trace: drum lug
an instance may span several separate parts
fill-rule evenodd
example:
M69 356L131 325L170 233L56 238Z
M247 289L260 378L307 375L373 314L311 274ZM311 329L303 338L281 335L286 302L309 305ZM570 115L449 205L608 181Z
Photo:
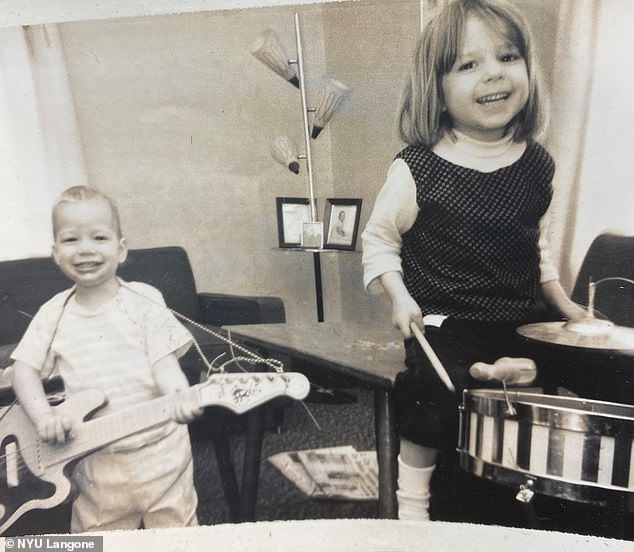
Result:
M457 451L461 451L464 447L465 443L465 438L463 434L465 423L466 410L464 404L460 403L458 407L459 417L458 445Z
M514 417L518 414L517 413L509 398L508 393L507 386L505 381L502 381L504 398L507 406L507 410L506 415L509 417Z
M525 483L521 485L517 494L515 498L519 501L526 504L530 503L535 493L534 488L534 479L527 479Z

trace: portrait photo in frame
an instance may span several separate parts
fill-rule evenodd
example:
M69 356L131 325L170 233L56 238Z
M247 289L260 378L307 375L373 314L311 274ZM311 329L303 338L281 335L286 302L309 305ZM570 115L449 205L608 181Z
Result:
M277 197L276 202L278 229L278 240L280 248L286 248L301 247L302 240L303 224L311 221L309 201L309 198L287 197Z
M325 241L324 248L328 249L351 250L355 250L356 246L362 201L360 198L355 199L345 198L327 198L326 203L324 220L325 222Z

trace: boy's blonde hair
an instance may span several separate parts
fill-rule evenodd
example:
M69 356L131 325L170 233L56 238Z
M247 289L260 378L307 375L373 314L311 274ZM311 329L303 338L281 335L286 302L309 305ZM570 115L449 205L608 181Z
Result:
M537 136L542 129L545 119L543 100L541 93L538 72L530 32L521 15L512 7L498 0L454 0L429 21L418 41L402 96L398 117L400 138L409 145L424 145L432 148L451 126L448 113L444 110L444 99L441 80L451 69L456 61L468 16L472 15L478 17L493 29L506 35L509 41L516 47L526 63L529 83L529 95L525 106L509 126L513 129L513 140L520 141Z
M58 210L61 205L67 203L75 204L93 200L97 200L105 202L110 208L115 229L120 239L122 235L119 212L116 203L108 196L95 188L83 185L79 185L68 188L60 194L53 205L52 214L53 235L55 236L57 232L56 223L56 219Z

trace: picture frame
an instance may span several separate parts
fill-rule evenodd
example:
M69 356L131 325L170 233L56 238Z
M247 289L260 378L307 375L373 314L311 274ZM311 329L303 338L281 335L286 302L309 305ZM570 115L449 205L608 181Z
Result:
M311 221L309 199L298 197L276 197L276 205L278 229L278 242L280 248L290 248L301 247L303 228L303 224Z
M324 219L325 227L325 238L324 249L333 249L354 251L356 247L362 203L362 198L327 198L326 202Z
M322 249L324 244L324 226L323 222L303 222L301 247L309 249Z

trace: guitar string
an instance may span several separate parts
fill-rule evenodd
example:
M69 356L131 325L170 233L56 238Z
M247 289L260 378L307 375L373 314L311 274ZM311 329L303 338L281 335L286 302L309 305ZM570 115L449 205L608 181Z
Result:
M322 428L316 418L304 400L299 400L300 403L311 420L317 429L321 432ZM309 381L310 386L327 393L327 390ZM236 358L233 351L233 341L230 340L229 346L232 357ZM243 370L243 372L247 370L240 366L239 362L236 362L237 366ZM228 334L230 339L230 329L228 329Z

